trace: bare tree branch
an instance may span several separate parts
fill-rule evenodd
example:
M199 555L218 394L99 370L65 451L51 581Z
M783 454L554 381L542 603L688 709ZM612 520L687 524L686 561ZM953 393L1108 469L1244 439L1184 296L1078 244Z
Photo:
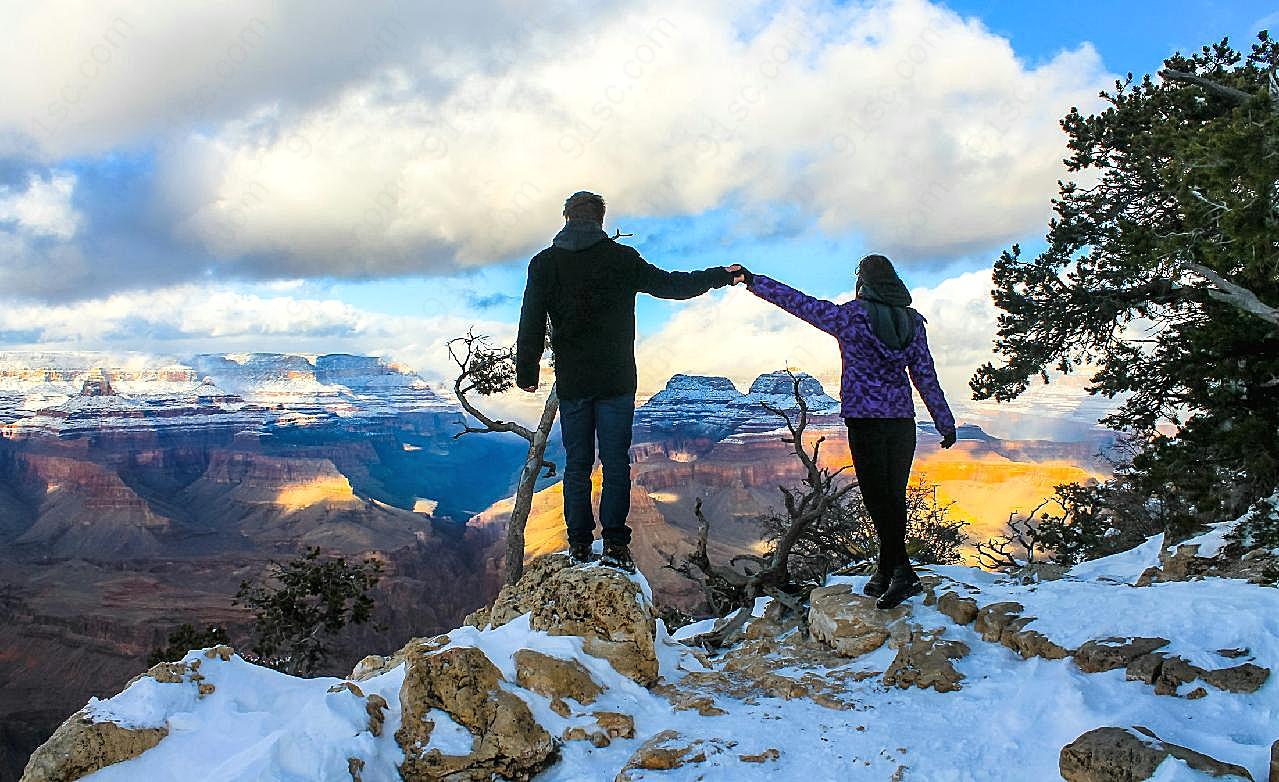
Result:
M1183 267L1187 270L1202 277L1215 286L1207 291L1212 298L1254 315L1279 327L1279 309L1262 302L1252 291L1229 280L1210 268L1193 262L1184 262Z
M1242 105L1253 99L1253 95L1238 89L1192 74L1171 69L1164 69L1159 72L1159 76L1168 81L1191 84L1198 86L1237 105Z

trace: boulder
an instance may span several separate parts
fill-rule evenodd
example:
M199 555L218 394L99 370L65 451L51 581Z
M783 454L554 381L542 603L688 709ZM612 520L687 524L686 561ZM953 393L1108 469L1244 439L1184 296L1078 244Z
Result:
M498 686L503 676L480 649L471 647L433 648L432 644L414 640L397 654L406 663L405 679L400 691L401 726L394 736L405 755L400 774L406 782L437 780L488 780L497 776L514 780L526 780L553 761L557 750L554 738L536 722L524 701ZM435 723L428 717L432 709L441 709L474 736L471 752L466 755L445 755L437 748L427 749Z
M674 730L664 730L644 742L631 756L623 768L616 776L614 782L631 782L645 776L631 774L635 771L668 771L688 765L705 763L711 756L721 754L736 743L716 739L691 739Z
M1240 766L1222 762L1182 746L1163 741L1147 728L1137 726L1131 729L1112 727L1097 728L1084 734L1062 749L1059 758L1059 770L1065 782L1136 782L1149 779L1163 761L1170 757L1182 760L1193 769L1218 777L1254 780L1249 772Z
M1250 693L1255 692L1263 686L1270 674L1270 669L1250 663L1245 663L1240 665L1221 669L1197 669L1200 675L1205 681L1222 690L1239 693Z
M986 642L998 643L1005 627L1010 623L1021 618L1021 613L1025 608L1019 603L1008 601L993 603L983 607L978 612L974 621L974 628Z
M521 649L515 653L516 681L520 686L549 698L571 698L584 705L593 703L603 690L594 680L586 669L578 661L555 658L529 649Z
M1166 657L1162 653L1154 652L1135 658L1126 668L1126 679L1134 681L1140 681L1146 684L1153 684L1157 681Z
M1063 659L1071 655L1071 651L1054 642L1038 631L1024 628L1034 619L1030 617L1022 617L1006 625L1000 636L1000 643L1019 654L1024 658L1037 657L1048 659Z
M158 744L168 733L167 727L135 729L126 728L108 721L96 722L84 711L80 711L62 724L29 758L20 782L72 782L107 766L134 758Z
M1155 693L1161 695L1176 695L1178 690L1181 686L1197 679L1199 675L1199 670L1180 657L1170 657L1163 660L1154 682Z
M950 660L962 658L970 652L969 647L961 641L941 639L939 631L930 633L916 630L912 632L910 640L899 648L897 656L884 674L884 684L905 689L913 685L923 689L932 688L939 692L959 691L963 676L955 670Z
M1073 655L1077 666L1080 670L1089 673L1095 673L1126 667L1135 660L1167 645L1170 641L1160 638L1121 638L1111 637L1106 639L1087 641Z
M942 594L937 600L937 609L959 625L968 625L974 621L978 613L978 605L974 598L960 596L957 592L949 591Z
M890 610L881 610L875 607L875 599L854 593L848 584L817 588L811 593L808 620L809 633L815 638L827 644L842 656L857 657L876 650L893 636L903 643L910 638L910 629L906 619L910 614L910 607L906 604Z
M493 605L469 615L466 623L478 627L503 625L524 614L531 614L531 628L553 635L581 636L586 653L608 660L616 670L644 686L651 686L658 678L655 640L656 632L656 612L636 581L616 569L603 566L573 566L566 554L551 554L533 560L518 583L503 587Z

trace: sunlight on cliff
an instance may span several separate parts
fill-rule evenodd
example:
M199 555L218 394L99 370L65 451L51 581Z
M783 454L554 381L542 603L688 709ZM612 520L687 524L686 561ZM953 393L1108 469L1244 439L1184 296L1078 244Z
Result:
M339 474L321 477L310 481L284 485L278 491L272 502L290 512L321 504L333 507L358 507L363 505L362 501L354 495L353 489L346 477Z
M972 539L984 540L1000 532L1012 512L1027 513L1053 494L1054 487L1062 483L1085 482L1091 479L1104 480L1105 476L1066 461L1026 462L1013 461L997 454L972 455L961 451L940 451L915 460L913 476L938 485L938 499L944 503L953 501L952 516L970 522L965 531Z

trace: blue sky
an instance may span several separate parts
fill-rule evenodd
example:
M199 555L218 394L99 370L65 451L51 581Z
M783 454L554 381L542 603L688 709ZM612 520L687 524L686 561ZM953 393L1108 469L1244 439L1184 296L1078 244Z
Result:
M506 0L467 3L315 2L301 11L291 3L102 1L90 7L51 2L5 10L13 44L0 55L9 73L0 109L0 349L91 349L171 354L224 349L373 352L399 358L434 378L448 375L442 341L473 323L502 340L512 336L527 258L555 234L563 195L584 187L610 199L609 229L622 229L651 262L675 270L739 262L824 297L849 291L855 259L872 250L893 256L930 319L943 378L958 399L975 364L989 357L995 314L988 301L990 262L1008 244L1039 247L1065 146L1057 121L1072 104L1092 108L1116 74L1154 72L1164 56L1230 35L1239 44L1279 18L1273 5L1257 2L1062 3L792 0L687 4L666 0L604 0L585 15L575 2L548 0L527 16L509 14ZM723 373L744 384L755 373L797 360L828 381L836 370L828 345L738 290L679 305L640 297L642 391L655 391L673 371Z

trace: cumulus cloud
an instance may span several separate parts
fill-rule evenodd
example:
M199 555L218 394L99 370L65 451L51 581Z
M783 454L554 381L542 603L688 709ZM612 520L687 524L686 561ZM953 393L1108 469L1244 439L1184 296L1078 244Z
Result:
M31 176L24 191L9 187L0 187L0 224L7 223L12 225L11 233L21 233L31 236L44 236L65 240L74 235L77 229L80 217L72 205L71 197L75 184L75 175L55 171L49 177Z
M824 0L682 3L642 0L599 5L584 15L566 3L548 3L533 12L509 0L453 4L370 3L356 16L339 3L146 4L111 0L74 15L62 4L32 4L19 15L13 40L0 62L34 78L7 85L0 118L11 153L49 157L160 142L152 188L175 248L197 248L226 273L263 277L366 276L445 272L525 255L544 243L566 193L585 187L605 193L617 213L644 216L688 215L727 205L741 212L743 229L767 232L779 212L798 211L831 234L855 233L900 258L951 256L1038 231L1047 214L1064 146L1056 120L1071 104L1090 105L1108 76L1088 45L1033 66L1017 58L1008 41L943 7L919 0L843 4Z

